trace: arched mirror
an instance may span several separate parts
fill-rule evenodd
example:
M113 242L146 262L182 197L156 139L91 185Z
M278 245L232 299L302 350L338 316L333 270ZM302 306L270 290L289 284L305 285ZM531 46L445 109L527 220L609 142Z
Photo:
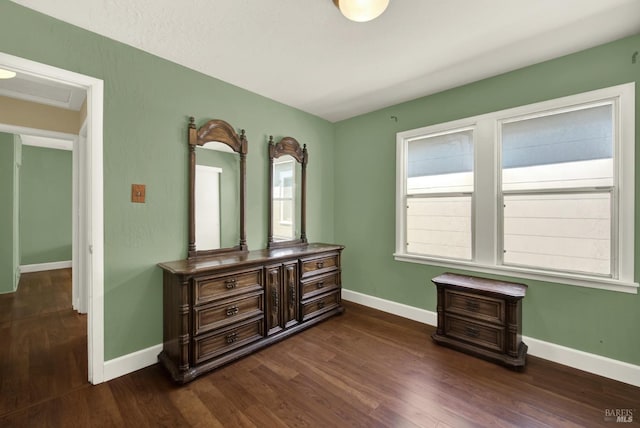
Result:
M276 144L271 136L269 140L269 197L270 205L268 215L268 248L274 248L307 244L306 230L306 168L308 157L306 146L301 147L296 139L289 137L284 137Z
M196 130L194 117L190 117L188 128L189 162L189 231L188 258L192 258L233 251L247 251L245 223L246 165L246 157L248 150L248 143L243 129L239 136L231 125L222 120L210 120Z

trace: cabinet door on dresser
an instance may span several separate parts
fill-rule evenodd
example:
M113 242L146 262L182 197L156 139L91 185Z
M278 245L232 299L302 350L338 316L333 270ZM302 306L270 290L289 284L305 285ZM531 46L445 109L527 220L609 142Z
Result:
M298 324L299 320L300 295L299 288L298 262L296 259L295 261L283 264L283 292L282 294L284 299L283 304L284 327L288 328Z
M283 329L281 300L282 292L281 280L282 278L282 272L281 265L271 265L265 267L266 284L265 293L266 327L266 331L267 335L272 335L279 332Z
M266 311L267 335L272 335L299 323L299 311L298 266L297 260L281 264L268 266L265 268L266 282Z

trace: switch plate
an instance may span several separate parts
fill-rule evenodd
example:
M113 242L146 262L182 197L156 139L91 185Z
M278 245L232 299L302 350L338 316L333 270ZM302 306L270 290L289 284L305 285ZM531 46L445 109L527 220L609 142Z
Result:
M145 197L146 185L142 184L132 184L131 199L132 202L137 203L145 203Z

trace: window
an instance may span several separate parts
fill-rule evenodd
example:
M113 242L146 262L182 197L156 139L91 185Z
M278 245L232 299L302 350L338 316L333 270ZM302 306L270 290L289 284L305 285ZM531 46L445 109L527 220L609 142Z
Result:
M634 84L628 84L399 133L397 137L397 191L396 260L417 262L636 293L638 286L634 281Z
M613 149L613 103L609 101L603 105L582 106L566 111L553 111L535 118L518 118L500 122L500 142L502 158L503 236L503 264L608 276L613 273L612 219L614 184Z
M471 231L473 180L473 129L462 129L439 134L427 135L407 141L406 216L407 220L406 235L406 244L407 252L456 259L472 260L472 235Z

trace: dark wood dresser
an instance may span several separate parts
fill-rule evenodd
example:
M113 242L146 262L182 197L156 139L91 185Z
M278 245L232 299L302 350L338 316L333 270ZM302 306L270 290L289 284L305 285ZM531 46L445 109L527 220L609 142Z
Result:
M500 281L484 278L446 273L431 279L437 288L437 331L431 336L435 342L476 356L514 368L522 368L525 364L527 345L521 340L522 324L522 313L521 302L525 295L527 286L523 284Z
M185 383L211 370L271 344L343 311L341 304L341 252L344 246L324 244L310 244L302 246L230 253L158 264L163 270L163 349L158 358L176 382Z

